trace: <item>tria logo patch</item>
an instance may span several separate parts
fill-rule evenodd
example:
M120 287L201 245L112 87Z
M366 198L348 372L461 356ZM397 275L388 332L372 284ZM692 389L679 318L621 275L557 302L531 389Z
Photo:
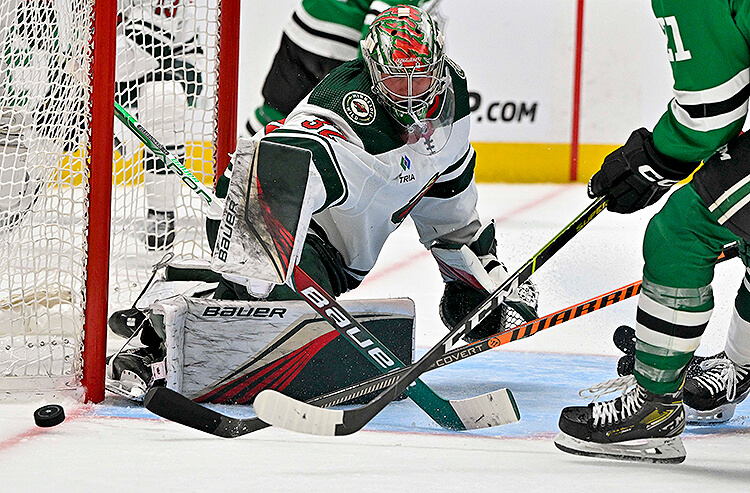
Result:
M403 170L405 171L410 169L411 163L410 159L406 156L402 156L400 164Z
M408 183L415 180L416 179L414 174L410 173L405 175L403 174L399 175L398 179L400 184L407 183Z
M345 114L355 123L362 125L369 125L375 120L376 112L375 105L371 97L364 93L357 91L351 91L344 96L342 103Z

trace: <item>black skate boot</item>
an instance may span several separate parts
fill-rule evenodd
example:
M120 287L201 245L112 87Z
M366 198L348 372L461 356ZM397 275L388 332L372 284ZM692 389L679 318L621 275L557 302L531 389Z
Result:
M166 376L165 354L164 350L146 347L122 350L108 357L105 384L107 390L132 400L141 401L149 387L164 385Z
M156 251L169 250L172 246L175 239L175 211L157 211L153 209L148 209L146 220L146 243L149 250Z
M726 357L726 353L720 353L714 357L705 359L700 366L700 371L688 376L684 388L684 397L688 423L698 425L723 423L732 418L736 406L746 398L750 392L750 366L738 366Z
M561 450L572 454L621 460L672 463L679 463L685 460L686 453L679 436L685 426L685 417L682 401L682 391L662 395L649 392L636 383L635 377L627 376L608 381L581 392L582 397L587 392L592 396L599 396L619 390L623 390L623 395L613 400L602 402L593 402L587 406L566 407L561 413L559 424L561 432L555 439L555 445Z

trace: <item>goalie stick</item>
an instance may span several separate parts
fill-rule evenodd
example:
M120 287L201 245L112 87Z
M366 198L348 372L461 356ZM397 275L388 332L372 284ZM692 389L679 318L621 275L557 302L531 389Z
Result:
M360 430L389 403L393 401L436 361L447 353L458 341L464 335L488 316L516 286L525 281L607 206L607 199L603 197L591 203L569 224L513 274L480 305L468 315L437 344L432 348L415 364L392 384L371 401L363 406L347 410L335 410L317 407L294 399L272 390L265 390L259 393L254 402L254 407L259 418L267 423L303 433L332 436L347 435Z
M164 386L150 389L143 402L147 409L164 418L213 435L226 438L235 438L270 426L258 418L234 418L211 410ZM640 291L641 282L638 281L594 298L527 323L450 351L434 362L426 371L443 367L508 343L529 337L541 331L606 307L634 296ZM415 365L410 365L356 384L306 401L309 404L321 407L334 406L388 387Z
M511 392L507 388L466 399L453 401L442 398L421 381L417 380L405 393L421 408L440 425L450 429L463 430L494 426L519 421L520 415ZM338 304L333 297L320 287L299 267L295 265L293 279L294 289L306 302L322 316L354 347L377 368L383 373L405 366L392 352ZM199 195L212 207L218 208L218 215L221 215L221 200L201 182L119 104L115 102L115 114L139 140L180 176L185 184ZM157 403L151 404L156 409ZM153 396L148 401L153 402Z
M640 292L641 280L627 285L532 321L501 332L470 344L451 350L434 362L426 371L443 367L508 343L529 337L539 332L620 302L635 296ZM145 402L146 408L158 415L192 428L225 438L235 438L270 426L258 418L233 418L211 410L167 388L159 387L150 390ZM411 369L413 364L395 371L375 377L351 386L307 401L308 404L325 407L344 403L352 399L378 391L393 384L395 380ZM724 248L716 262L721 262L738 256L737 244L730 244Z
M506 424L518 421L520 416L517 406L510 390L502 389L461 400L449 400L443 398L417 378L404 392L410 398L439 424L445 428L460 430L483 428ZM324 290L299 267L294 266L294 289L314 309L384 374L405 366L387 347L379 341L357 321L329 294Z

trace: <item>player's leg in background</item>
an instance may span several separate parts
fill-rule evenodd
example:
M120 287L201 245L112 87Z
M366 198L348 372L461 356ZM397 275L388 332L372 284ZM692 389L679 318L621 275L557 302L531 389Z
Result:
M738 291L726 339L725 350L704 359L689 372L684 389L684 396L688 424L714 424L726 422L733 417L736 406L750 394L750 268L746 268L745 276ZM743 261L748 262L747 256L743 254ZM744 243L741 248L746 249Z
M266 78L262 91L264 103L253 111L245 123L245 130L248 136L251 136L271 122L283 119L318 83L325 75L343 62L343 61L314 54L297 45L287 35L283 34L279 49L275 56L270 70Z
M155 139L161 143L184 164L186 155L185 126L188 101L183 85L179 82L172 80L146 82L140 86L138 96L138 110L139 118L145 128L149 129ZM169 249L174 242L177 201L180 194L182 182L174 172L168 170L160 158L145 150L143 163L147 210L146 221L146 244L149 249L158 250Z
M22 135L11 123L14 111L8 107L0 116L0 234L8 232L17 226L39 197L38 193L43 185L43 177L36 173L30 173L27 165L30 164L29 152Z

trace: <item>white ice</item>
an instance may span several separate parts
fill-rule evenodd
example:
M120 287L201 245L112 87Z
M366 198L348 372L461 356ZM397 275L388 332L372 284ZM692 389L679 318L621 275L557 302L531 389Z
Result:
M634 323L635 300L629 300L453 366L426 374L425 381L447 397L460 398L506 386L513 390L521 408L522 422L479 432L449 432L440 430L408 400L391 404L370 426L352 436L327 438L308 436L272 428L232 440L216 438L160 419L109 395L101 405L86 406L64 399L0 403L0 492L168 491L183 492L228 491L612 491L750 491L750 405L743 402L729 426L688 430L683 437L689 455L682 465L657 465L582 458L561 453L552 444L560 408L584 402L575 395L578 389L615 376L616 351L610 337L617 325ZM657 205L630 217L603 212L533 276L541 291L540 314L547 314L640 279L641 240L648 218L659 209ZM500 254L512 272L537 251L589 203L583 185L481 185L480 210L483 220L496 219ZM446 334L436 312L443 285L433 261L417 241L413 226L406 222L390 239L376 268L361 287L346 297L410 296L417 304L417 344L424 351ZM733 298L744 269L738 260L731 260L718 268L714 285L717 305L699 354L711 354L722 349ZM34 427L32 410L47 402L63 403L68 417L64 423L48 430ZM248 411L223 407L224 412L248 415Z

